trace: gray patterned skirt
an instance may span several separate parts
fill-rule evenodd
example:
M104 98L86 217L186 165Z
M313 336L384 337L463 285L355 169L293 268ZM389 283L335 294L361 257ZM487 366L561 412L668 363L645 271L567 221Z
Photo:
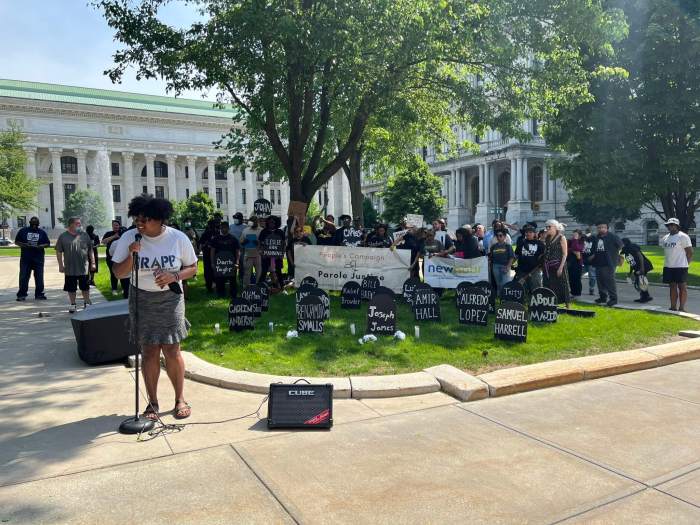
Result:
M185 308L184 295L174 293L168 289L160 292L147 291L139 289L137 293L132 285L129 294L129 311L128 328L131 342L136 342L134 311L138 310L138 342L142 345L167 344L174 344L178 343L187 337L190 324L185 317ZM138 305L136 297L138 293Z

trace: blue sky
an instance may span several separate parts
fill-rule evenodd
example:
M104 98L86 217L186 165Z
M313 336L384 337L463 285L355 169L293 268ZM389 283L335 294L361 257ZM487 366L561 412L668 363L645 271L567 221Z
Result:
M111 55L120 46L113 41L113 33L97 10L88 5L88 0L0 0L0 18L2 28L0 32L0 78L35 81L119 90L159 95L166 95L164 82L152 80L137 81L133 72L126 73L121 85L114 85L102 72L113 64ZM162 12L168 22L178 25L186 25L197 17L196 9L181 2L174 2ZM189 92L181 95L188 98L201 98L201 93Z

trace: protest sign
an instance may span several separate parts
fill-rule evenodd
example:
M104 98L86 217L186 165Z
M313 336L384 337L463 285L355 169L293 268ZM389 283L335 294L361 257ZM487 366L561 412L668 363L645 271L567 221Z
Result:
M529 315L530 321L537 322L545 322L552 323L557 321L558 315L558 311L556 294L548 288L541 287L535 289L530 296L529 305Z
M413 298L415 291L416 287L422 283L419 279L415 278L408 278L404 283L402 289L402 293L404 301L411 306L413 303Z
M424 321L429 320L436 321L440 321L440 307L439 296L436 290L426 284L422 284L416 287L413 297L412 309L414 314L415 321Z
M297 326L298 333L323 333L324 328L325 310L320 297L313 295L308 295L296 302Z
M361 285L361 298L364 300L368 300L372 299L375 293L376 289L380 286L380 282L378 277L371 275L363 278Z
M306 284L310 285L314 287L318 287L318 283L316 279L310 276L305 276L301 281L300 286L304 286Z
M303 298L311 294L313 290L317 288L317 287L310 284L304 284L298 288L296 292L296 300L297 302L301 300Z
M272 206L269 200L262 198L254 201L253 211L255 216L259 218L268 218L271 214Z
M229 251L216 252L214 261L215 269L215 273L217 277L230 277L234 275L237 262L234 257L234 253Z
M438 257L434 256L424 258L424 274L425 282L436 288L456 288L460 282L466 281L473 282L488 280L489 276L488 271L488 261L487 257L479 257L471 259L464 259L448 257Z
M287 215L290 217L295 217L297 225L304 225L306 220L306 216L308 205L307 203L299 201L290 201L288 207ZM310 233L310 227L308 233Z
M525 294L524 289L522 285L519 281L514 280L507 283L501 288L500 299L503 301L510 301L517 302L523 304L525 303Z
M498 339L519 342L526 342L527 334L527 313L524 306L521 303L504 301L496 308L496 317L494 325L494 337Z
M247 285L241 293L241 297L251 302L253 306L253 312L255 317L260 317L262 313L262 303L263 301L261 287L260 285Z
M380 294L370 300L367 313L367 333L378 335L393 335L396 330L396 304L392 298L384 294Z
M379 294L385 294L392 298L393 300L394 296L394 292L390 289L384 286L378 286L374 291L375 296Z
M363 278L369 275L379 276L379 285L385 286L396 293L401 293L403 283L409 276L409 270L411 254L409 250L392 250L384 248L344 247L337 246L309 245L296 244L294 248L295 264L295 275L297 279L302 279L307 276L313 276L318 282L318 286L326 290L341 290L343 285L350 280L361 282Z
M272 232L260 242L261 255L264 257L277 258L284 258L285 254L285 242L284 235L280 232Z
M458 319L461 324L470 324L484 326L488 325L489 300L490 294L485 292L483 288L469 283L461 283L457 289L456 298L458 313Z
M245 299L236 297L232 299L229 305L228 315L229 325L229 330L239 332L246 329L254 330L254 305L249 301Z
M348 281L343 287L341 291L341 308L346 309L359 309L361 305L361 294L360 296L361 285L355 281Z
M263 312L268 311L269 307L270 288L268 284L264 282L262 282L258 285L261 293L261 307Z
M406 214L406 226L411 227L421 228L423 225L423 215L413 214Z
M317 287L311 289L308 295L318 297L321 301L324 307L324 319L326 320L330 319L330 299L328 294L323 290Z

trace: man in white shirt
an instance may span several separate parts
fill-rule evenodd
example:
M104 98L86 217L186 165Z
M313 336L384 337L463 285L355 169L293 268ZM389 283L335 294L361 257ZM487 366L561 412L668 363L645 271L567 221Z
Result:
M670 310L684 311L687 299L687 282L688 268L693 254L691 241L689 236L680 230L680 221L676 218L670 218L665 224L670 232L662 238L661 243L664 249L663 282L669 284L670 290Z

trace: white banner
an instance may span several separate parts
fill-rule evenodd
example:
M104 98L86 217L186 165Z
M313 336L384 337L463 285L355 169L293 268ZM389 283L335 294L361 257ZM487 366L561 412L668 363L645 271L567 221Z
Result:
M306 275L317 279L319 288L329 290L341 290L344 284L349 281L355 281L361 284L363 278L369 275L373 275L379 278L380 285L389 288L396 293L402 293L403 282L409 278L409 270L411 254L410 250L379 248L347 247L296 244L294 248L295 270L295 280L298 284Z
M457 287L460 282L466 281L470 282L489 281L488 268L488 257L483 257L468 259L435 257L424 257L424 278L425 282L436 288L448 288L453 289Z

